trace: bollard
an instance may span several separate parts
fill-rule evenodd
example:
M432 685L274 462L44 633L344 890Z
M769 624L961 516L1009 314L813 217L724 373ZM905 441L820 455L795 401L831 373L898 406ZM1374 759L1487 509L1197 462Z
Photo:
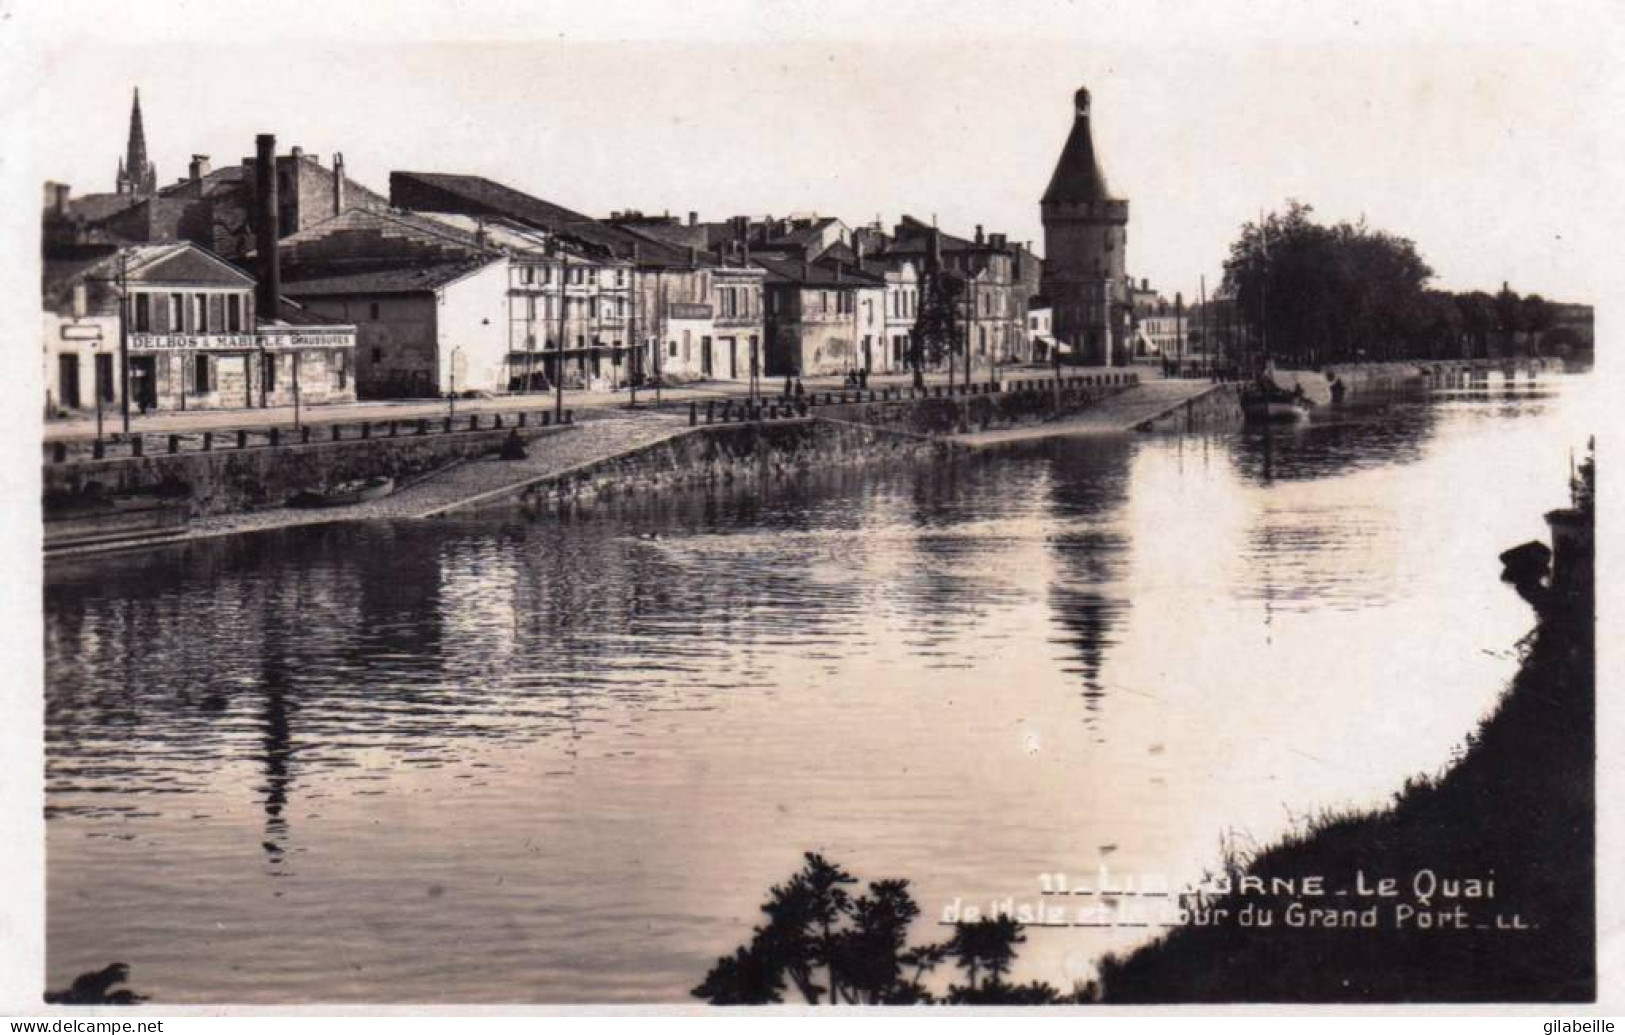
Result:
M479 430L479 416L476 414L470 415L469 422L469 430L474 431Z
M517 416L517 426L523 428L527 426L527 421L528 415L522 411Z
M714 401L708 399L706 410L705 419L705 423L710 426L714 421Z
M425 418L420 418L417 425L416 434L420 436L427 435L429 430L429 421Z
M547 427L551 425L552 416L551 412L545 411L541 415L541 423L543 427Z
M94 440L92 453L93 459L103 459L105 456L105 443L100 439Z
M138 434L132 437L131 442L131 456L139 458L144 456L144 437Z
M573 410L567 408L564 412L564 423L567 425L573 425L574 421L573 414Z
M500 413L494 414L493 427L496 429L502 429L504 426L504 416Z
M276 447L280 445L280 428L272 427L269 432L269 446Z
M204 452L212 451L213 445L213 432L205 431L203 435L202 448Z
M397 421L391 420L388 424L388 429L387 433L388 437L393 438L398 437L399 430Z
M769 407L769 412L768 419L773 420L777 419L779 415L779 407L775 404Z
M442 433L450 433L453 429L453 419L449 416L442 419Z
M697 404L691 400L689 406L689 423L691 427L696 426L698 422Z
M309 425L301 427L301 444L308 444L311 442L312 434L312 429Z
M368 440L371 438L372 426L371 422L364 422L361 426L361 438L364 440Z
M52 454L53 462L58 463L62 463L66 461L66 447L65 443L59 442L52 443Z
M247 448L248 442L248 432L245 430L237 430L237 449L243 449Z
M341 430L341 425L333 424L330 429L332 441L337 442L341 440L342 433Z

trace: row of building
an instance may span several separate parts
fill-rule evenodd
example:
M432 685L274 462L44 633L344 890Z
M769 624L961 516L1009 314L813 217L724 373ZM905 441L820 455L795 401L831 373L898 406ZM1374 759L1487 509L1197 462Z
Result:
M810 215L703 221L629 211L598 219L479 176L407 171L391 172L387 196L349 179L342 155L278 154L273 137L259 136L255 155L221 168L194 154L185 177L162 188L149 161L138 96L114 193L74 198L66 186L48 183L44 215L48 408L66 412L129 398L141 408L182 409L506 392L659 383L908 370L926 278L956 278L956 364L981 368L1046 362L1065 352L1071 360L1103 365L1167 347L1166 303L1147 302L1122 272L1128 203L1111 199L1093 156L1085 91L1080 93L1077 120L1044 201L1048 264L1029 245L980 228L962 238L907 215L890 228Z

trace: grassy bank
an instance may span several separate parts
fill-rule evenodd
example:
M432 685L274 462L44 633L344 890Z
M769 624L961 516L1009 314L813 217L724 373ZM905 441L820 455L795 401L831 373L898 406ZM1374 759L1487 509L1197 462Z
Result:
M1595 677L1591 604L1587 600L1549 609L1527 642L1523 666L1491 715L1468 738L1457 760L1439 776L1412 778L1387 809L1323 818L1300 834L1249 858L1228 859L1226 876L1260 878L1265 886L1222 885L1199 904L1229 911L1207 926L1180 926L1128 956L1103 960L1095 996L1107 1003L1225 1002L1584 1001L1595 999L1594 826L1595 764ZM1274 923L1266 929L1237 922L1248 905L1254 918L1267 909ZM1323 876L1325 895L1304 894L1303 880ZM1385 878L1394 880L1391 896L1376 893ZM1292 887L1270 885L1275 877L1299 882Z

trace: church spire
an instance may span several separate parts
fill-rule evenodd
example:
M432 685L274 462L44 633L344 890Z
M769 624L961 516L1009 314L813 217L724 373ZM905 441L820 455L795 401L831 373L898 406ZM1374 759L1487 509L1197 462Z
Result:
M121 163L120 173L116 188L118 193L146 196L156 193L156 170L148 158L138 87L134 92L126 154Z

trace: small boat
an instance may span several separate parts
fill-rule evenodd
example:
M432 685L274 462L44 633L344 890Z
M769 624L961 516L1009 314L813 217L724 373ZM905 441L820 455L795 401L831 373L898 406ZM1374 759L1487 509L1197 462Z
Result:
M389 476L377 478L336 483L319 490L311 490L300 493L289 500L291 506L303 508L322 508L348 506L382 498L391 494L395 487L395 480Z

